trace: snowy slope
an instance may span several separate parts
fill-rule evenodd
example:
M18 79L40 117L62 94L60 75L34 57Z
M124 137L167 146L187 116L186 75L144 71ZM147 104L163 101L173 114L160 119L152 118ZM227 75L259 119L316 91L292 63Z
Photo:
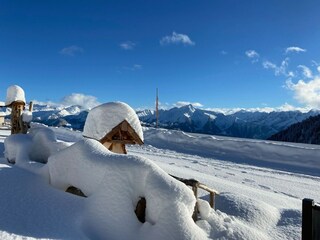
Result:
M201 218L197 223L213 239L300 239L301 219L301 199L307 197L320 201L320 194L317 190L320 182L320 148L313 145L278 143L268 141L250 140L194 134L188 134L178 131L160 129L144 128L145 143L143 147L133 146L128 149L129 155L144 157L150 159L168 173L181 177L194 178L219 191L220 195L216 196L216 211L212 210L206 214L206 205L200 202ZM22 239L26 236L31 238L68 239L82 239L86 237L81 229L82 210L85 204L83 199L63 192L51 187L48 183L38 176L16 166L9 165L0 154L0 189L2 196L0 200L0 239ZM81 141L79 134L59 128L53 128L58 138L62 141ZM0 131L0 152L4 151L3 141L7 132ZM114 222L120 230L127 231L126 221ZM200 192L201 199L208 199L207 192ZM115 239L110 236L106 239Z

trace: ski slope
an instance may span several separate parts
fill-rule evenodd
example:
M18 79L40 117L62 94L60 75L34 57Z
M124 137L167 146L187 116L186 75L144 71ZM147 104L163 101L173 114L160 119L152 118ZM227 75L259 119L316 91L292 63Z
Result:
M320 194L318 190L320 182L320 147L312 145L284 143L192 134L188 134L178 131L160 129L144 128L145 145L141 147L137 146L132 146L128 148L129 155L140 156L150 159L166 172L179 177L194 178L220 192L216 199L216 209L201 215L202 219L197 221L197 225L212 239L300 239L301 223L301 200L306 197L320 201ZM83 232L81 210L84 206L84 200L76 196L57 190L37 175L19 167L7 163L2 153L4 149L3 141L8 134L7 130L0 130L0 191L2 196L0 200L0 239L86 239L88 235ZM59 141L76 142L82 139L81 133L59 128L53 128ZM126 231L126 222L116 222L117 228ZM200 199L208 199L207 193L199 191ZM113 239L110 235L105 239ZM207 207L204 203L202 209Z

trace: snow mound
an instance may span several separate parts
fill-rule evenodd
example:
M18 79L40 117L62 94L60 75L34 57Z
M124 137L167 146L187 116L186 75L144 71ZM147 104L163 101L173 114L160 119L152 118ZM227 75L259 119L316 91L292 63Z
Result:
M211 209L207 201L199 199L198 204L201 220L197 222L198 226L205 230L211 239L256 239L254 240L263 239L272 239L272 237L267 233L273 229L278 223L281 215L278 209L264 202L243 196L229 193L222 193L217 196L217 200L216 205L219 210L215 211Z
M33 117L32 112L31 112L27 110L25 110L22 114L22 121L25 122L29 123L31 122Z
M6 138L4 142L5 150L4 154L6 159L11 163L15 163L22 166L29 162L33 162L46 163L51 155L71 145L70 143L62 142L58 142L56 138L55 134L51 129L44 127L37 127L35 128L31 128L29 134L17 134L11 135Z
M85 234L91 239L207 239L206 233L194 223L191 218L196 200L192 192L187 186L171 177L151 161L145 158L132 155L123 155L115 154L106 149L102 144L93 139L85 139L51 156L48 162L50 177L50 184L64 191L70 186L74 186L80 189L87 196L82 225ZM141 223L137 218L134 211L138 201L143 196L146 200L146 223Z
M7 92L6 105L10 105L12 103L16 101L21 101L25 103L26 102L25 97L25 93L23 89L20 86L16 85L11 85L7 90Z
M86 120L83 133L83 136L94 139L99 140L101 139L115 127L119 124L124 120L128 122L138 135L143 142L143 133L139 118L138 117L135 112L130 106L125 103L121 102L110 102L98 106L92 109L89 113Z
M251 225L255 225L256 228L265 229L276 225L280 218L280 213L278 209L264 202L251 198L237 194L237 195L229 193L223 193L217 196L217 208L222 211L230 215L237 217Z

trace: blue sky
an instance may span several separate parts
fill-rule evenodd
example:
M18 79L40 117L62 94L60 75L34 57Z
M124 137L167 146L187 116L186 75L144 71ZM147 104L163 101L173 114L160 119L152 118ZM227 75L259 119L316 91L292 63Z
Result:
M319 78L320 54L319 1L284 0L258 1L239 0L177 1L61 1L10 1L0 2L0 100L5 101L7 87L14 84L20 85L25 91L28 100L60 102L67 101L102 102L115 101L123 101L135 108L154 107L155 91L159 88L160 100L163 107L178 106L187 101L204 108L257 108L287 106L320 108L320 82Z

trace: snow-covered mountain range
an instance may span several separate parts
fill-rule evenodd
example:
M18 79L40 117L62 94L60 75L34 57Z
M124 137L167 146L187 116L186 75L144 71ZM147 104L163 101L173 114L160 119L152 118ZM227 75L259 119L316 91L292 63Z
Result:
M272 135L287 128L293 124L300 122L310 117L320 114L320 110L310 110L309 112L293 111L276 111L268 112L240 110L229 114L196 108L190 104L182 107L176 107L166 110L159 110L159 126L163 128L174 129L179 129L187 132L202 133L247 138L266 139ZM73 106L67 107L43 105L36 104L34 107L33 120L39 122L52 126L65 126L82 131L88 112L89 111L79 106ZM155 126L156 122L156 115L154 110L144 110L142 111L137 111L139 118L145 126Z
M319 115L319 110L312 110L308 112L294 111L281 111L265 112L241 110L230 114L227 114L195 108L191 105L187 105L179 108L176 107L168 110L159 110L159 126L171 129L178 129L189 132L205 133L217 135L222 135L236 137L240 137L260 139L265 139L295 123L300 122L311 116ZM146 110L137 112L140 119L143 122L150 125L155 125L156 119L155 111Z

